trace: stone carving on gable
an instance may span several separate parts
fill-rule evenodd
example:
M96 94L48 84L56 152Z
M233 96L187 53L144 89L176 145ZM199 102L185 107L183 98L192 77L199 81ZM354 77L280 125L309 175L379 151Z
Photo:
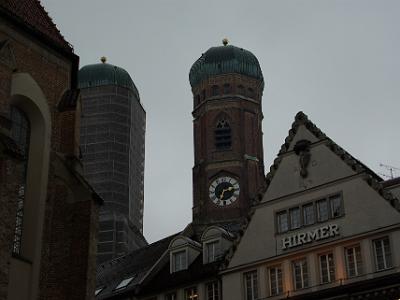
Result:
M308 140L300 140L298 141L297 141L294 147L295 154L299 156L300 173L301 177L306 178L308 175L308 166L310 162L311 158L310 147L311 142Z

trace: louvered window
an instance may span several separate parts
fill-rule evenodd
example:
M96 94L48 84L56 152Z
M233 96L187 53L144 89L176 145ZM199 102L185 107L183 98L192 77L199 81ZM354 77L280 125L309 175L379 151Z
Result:
M232 144L231 137L231 128L228 122L225 119L219 120L215 129L215 145L218 150L222 150L231 148L231 142Z

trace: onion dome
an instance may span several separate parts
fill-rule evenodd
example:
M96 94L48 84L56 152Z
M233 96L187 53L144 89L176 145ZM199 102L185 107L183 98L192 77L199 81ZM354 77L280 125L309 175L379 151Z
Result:
M189 80L192 87L198 84L202 81L212 76L231 73L236 73L252 77L261 81L264 86L264 81L260 65L255 55L249 51L232 45L228 45L227 39L223 39L223 46L213 47L206 51L191 67L189 75Z
M124 87L132 91L138 99L140 99L138 91L135 85L128 72L122 68L111 64L106 63L106 58L102 56L101 61L103 63L93 64L87 65L81 68L78 73L78 86L80 89L96 87L111 85L117 86Z

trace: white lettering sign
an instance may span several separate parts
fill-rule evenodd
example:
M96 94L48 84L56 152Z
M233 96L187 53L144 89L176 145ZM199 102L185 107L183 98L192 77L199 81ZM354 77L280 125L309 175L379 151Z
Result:
M316 241L325 239L337 236L340 234L338 225L334 224L330 224L316 229L312 231L307 231L309 232L295 234L291 236L286 237L282 239L282 249L284 250L298 246Z

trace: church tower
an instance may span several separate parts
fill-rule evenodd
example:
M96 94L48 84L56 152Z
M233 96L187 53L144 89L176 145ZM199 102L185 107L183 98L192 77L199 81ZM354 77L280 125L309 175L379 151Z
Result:
M262 141L262 96L264 85L263 75L257 58L249 51L229 44L225 38L222 46L209 48L191 67L189 78L193 95L194 164L193 171L193 223L198 224L208 224L240 219L246 215L253 199L262 185L264 180L263 146Z

